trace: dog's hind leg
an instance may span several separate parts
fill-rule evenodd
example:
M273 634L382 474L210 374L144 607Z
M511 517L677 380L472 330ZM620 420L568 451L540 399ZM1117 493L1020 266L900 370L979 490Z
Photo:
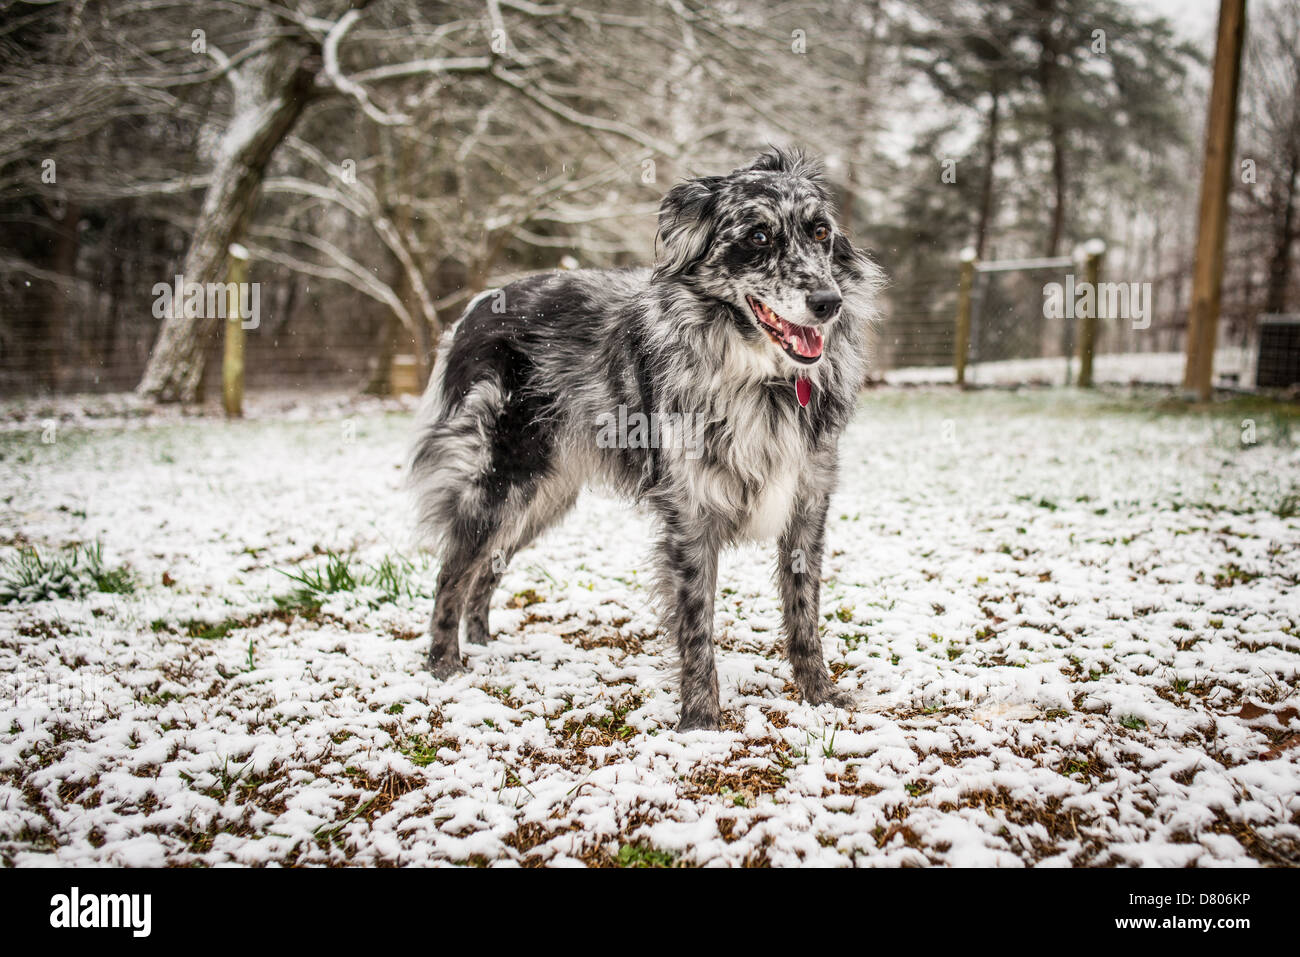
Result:
M498 545L481 561L468 595L464 610L467 642L486 645L490 639L489 610L492 596L513 556L566 514L575 502L581 485L576 478L553 474L540 482L512 490L507 506L510 513L521 516L513 526L502 529L496 536L497 540L505 539L507 546Z
M835 687L826 666L819 636L819 612L821 569L828 495L813 495L798 508L778 543L778 580L782 598L786 653L790 660L795 681L803 698L813 704L828 702L847 707L853 703L852 695Z
M511 555L495 549L488 560L480 566L469 592L465 607L466 639L469 643L486 645L490 639L489 612L492 595L500 581Z
M445 678L464 669L460 656L459 641L459 628L461 616L472 584L475 566L483 550L481 538L477 543L453 538L447 545L438 577L435 604L430 623L431 644L427 660L427 669L438 678Z

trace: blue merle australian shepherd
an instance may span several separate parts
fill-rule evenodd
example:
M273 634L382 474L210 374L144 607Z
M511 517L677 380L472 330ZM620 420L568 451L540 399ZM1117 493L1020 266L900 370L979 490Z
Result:
M728 175L688 179L665 194L659 215L660 260L653 270L583 270L535 276L480 294L443 339L420 416L411 472L423 541L441 554L427 668L441 678L463 669L458 638L463 621L468 642L487 642L490 598L510 557L566 514L587 484L608 486L649 507L658 527L655 560L665 627L680 655L680 729L717 729L721 714L712 636L719 549L744 540L776 540L786 646L797 688L808 702L852 703L829 677L818 635L820 574L828 500L837 479L837 440L849 419L866 372L866 348L880 271L837 227L821 168L798 153L773 150ZM597 442L598 430L619 410L665 419L659 441ZM671 433L686 421L700 425L695 447Z

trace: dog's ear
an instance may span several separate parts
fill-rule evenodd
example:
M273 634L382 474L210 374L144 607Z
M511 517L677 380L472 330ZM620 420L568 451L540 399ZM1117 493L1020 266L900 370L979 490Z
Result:
M885 285L883 272L867 253L855 246L843 233L837 232L832 239L831 258L832 273L845 299L847 312L849 306L873 302L877 293Z
M658 219L658 241L663 247L654 271L656 278L686 274L702 257L712 242L718 192L723 177L711 176L688 180L674 186L662 199Z
M831 253L832 267L837 282L842 279L851 283L860 282L865 278L868 270L872 265L865 253L859 249L842 232L836 232L833 237Z

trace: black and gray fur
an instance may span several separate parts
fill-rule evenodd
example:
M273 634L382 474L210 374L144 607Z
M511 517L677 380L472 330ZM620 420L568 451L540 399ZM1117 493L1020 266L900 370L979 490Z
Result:
M881 274L838 228L820 167L798 153L773 150L728 175L691 179L666 194L659 215L660 260L654 270L583 270L534 276L479 295L443 339L420 416L411 472L424 543L442 554L427 667L441 678L463 669L457 637L463 620L469 642L487 643L489 601L510 557L568 512L584 485L600 483L645 504L657 520L656 566L665 625L680 655L681 729L716 729L721 715L712 637L719 549L743 540L776 540L787 649L798 690L811 703L851 703L829 677L818 637L820 573L828 500L837 478L837 444L865 376L867 343ZM654 448L601 448L596 423L622 405L639 412L703 414L703 444L692 457L679 441ZM759 300L788 321L821 330L823 353L813 362L782 347L791 341L764 333L748 297ZM800 375L812 384L810 403L801 408L794 386Z

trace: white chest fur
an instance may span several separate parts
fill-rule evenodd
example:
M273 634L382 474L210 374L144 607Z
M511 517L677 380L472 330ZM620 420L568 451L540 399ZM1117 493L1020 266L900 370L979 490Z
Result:
M800 494L803 471L807 466L808 454L798 420L790 414L773 418L770 410L758 403L732 402L725 412L725 427L708 430L707 436L713 445L708 456L691 471L692 494L710 513L726 517L737 538L759 541L775 540L783 532Z
M785 528L799 491L799 474L796 463L786 460L778 463L752 503L742 533L744 537L759 541L768 541L777 539Z

